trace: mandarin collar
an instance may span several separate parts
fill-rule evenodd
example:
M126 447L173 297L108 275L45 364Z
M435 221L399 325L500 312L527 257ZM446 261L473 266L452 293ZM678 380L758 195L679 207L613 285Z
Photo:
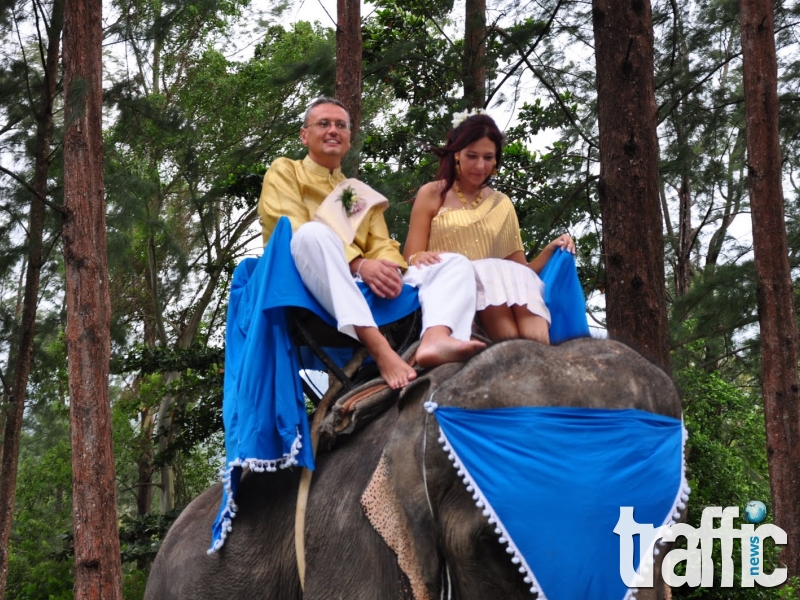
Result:
M342 176L342 172L340 167L338 167L331 173L328 168L318 164L310 158L307 154L303 161L304 167L314 174L326 178L336 178Z

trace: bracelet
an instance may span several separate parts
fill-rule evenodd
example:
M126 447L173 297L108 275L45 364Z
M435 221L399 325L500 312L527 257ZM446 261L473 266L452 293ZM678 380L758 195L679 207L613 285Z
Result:
M414 252L409 258L408 262L409 266L414 266L414 258L421 252Z
M361 262L360 262L356 272L356 277L360 278L360 271L363 265L366 261L367 260L366 258L362 258Z

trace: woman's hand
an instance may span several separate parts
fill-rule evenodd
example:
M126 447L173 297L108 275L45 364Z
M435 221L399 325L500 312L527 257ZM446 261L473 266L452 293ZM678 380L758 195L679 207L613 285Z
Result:
M553 251L557 249L562 249L567 251L574 255L576 252L576 246L573 240L569 234L563 234L548 244L552 247Z
M562 249L574 255L576 254L576 247L574 242L569 234L563 234L548 244L536 258L528 263L528 266L538 274L541 272L545 265L557 250ZM519 253L524 261L524 255L520 250Z
M438 252L421 251L413 254L409 259L409 266L421 267L428 266L439 263L442 260Z

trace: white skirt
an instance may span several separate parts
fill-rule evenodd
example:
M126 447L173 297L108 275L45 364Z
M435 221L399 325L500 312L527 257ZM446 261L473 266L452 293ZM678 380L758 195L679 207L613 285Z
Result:
M507 305L523 305L531 312L546 319L550 324L550 313L544 301L544 284L535 272L527 266L510 260L492 258L479 260L471 262L475 268L477 289L477 311L482 310L488 306Z

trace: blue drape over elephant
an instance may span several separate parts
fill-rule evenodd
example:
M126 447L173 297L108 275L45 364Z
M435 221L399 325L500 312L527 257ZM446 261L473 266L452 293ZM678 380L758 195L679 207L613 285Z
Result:
M554 600L583 585L584 597L624 597L628 590L620 586L618 567L619 543L604 522L616 523L620 505L634 505L639 522L669 523L677 516L687 493L682 471L681 403L669 377L627 347L613 341L584 339L549 347L521 340L494 345L464 365L444 365L419 378L369 424L335 440L332 450L319 453L307 509L305 532L306 562L305 590L301 590L294 551L294 520L299 468L270 473L245 472L238 490L235 526L222 549L208 556L210 528L219 507L220 487L215 485L188 506L170 530L150 573L146 599L231 597L384 599L393 598L532 598L531 588ZM538 410L530 428L502 425L504 418L538 407L554 407L555 421ZM472 462L504 445L510 458L486 468ZM477 433L474 439L446 421L459 420L458 409L465 409ZM534 463L501 470L527 453ZM608 582L597 579L610 562L614 565ZM488 427L497 416L501 427L493 434ZM639 597L658 594L658 588L639 591ZM598 540L588 538L599 521ZM564 563L546 567L548 556Z

